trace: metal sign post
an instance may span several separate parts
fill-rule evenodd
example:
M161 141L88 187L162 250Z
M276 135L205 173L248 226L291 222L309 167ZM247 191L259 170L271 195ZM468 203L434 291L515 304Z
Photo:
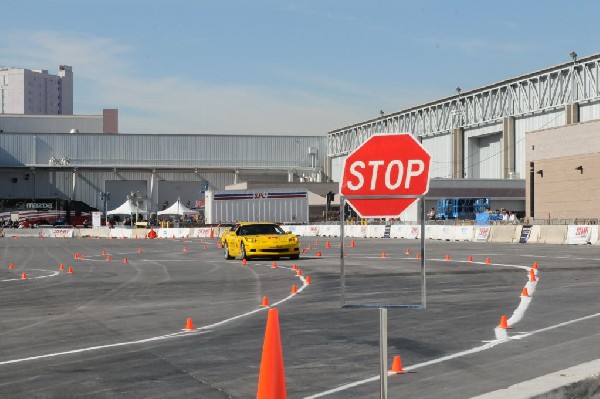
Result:
M341 237L340 254L340 276L341 306L344 308L378 308L380 317L380 399L387 399L387 364L388 350L387 346L388 342L387 335L387 308L426 309L426 279L425 256L425 196L411 196L393 195L391 196L340 196L340 233ZM420 255L421 283L421 299L420 304L347 304L345 288L346 284L345 265L345 217L344 212L346 199L392 199L394 198L420 198L419 212L420 216Z

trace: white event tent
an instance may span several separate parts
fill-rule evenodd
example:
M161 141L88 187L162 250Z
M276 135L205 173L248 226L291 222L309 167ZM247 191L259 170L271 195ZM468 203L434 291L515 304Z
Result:
M107 215L132 215L137 213L140 214L147 214L145 207L139 206L136 210L136 206L131 203L132 202L128 200L117 208L113 210L107 212Z
M192 210L187 207L179 200L172 205L168 208L164 210L160 211L157 212L158 215L178 215L183 216L187 214L195 214L199 212Z

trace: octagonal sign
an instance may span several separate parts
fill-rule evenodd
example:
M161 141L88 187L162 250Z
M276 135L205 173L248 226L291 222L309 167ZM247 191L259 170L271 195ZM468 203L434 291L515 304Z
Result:
M429 186L429 173L431 156L411 134L381 134L372 136L346 158L340 183L340 193L344 196L421 196L428 192ZM363 198L347 200L361 218L370 218L399 217L402 212L419 198Z

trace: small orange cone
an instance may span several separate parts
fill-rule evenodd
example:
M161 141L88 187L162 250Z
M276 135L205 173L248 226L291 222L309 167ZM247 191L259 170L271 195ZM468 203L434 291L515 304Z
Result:
M302 253L306 253L306 249L304 248L302 248Z
M60 264L59 269L60 271L64 271L65 269L65 268L64 264Z
M267 296L263 296L262 300L261 307L268 307L269 305L269 304Z
M106 256L107 254L105 250L103 250L102 253L103 256Z
M492 263L490 258L486 258L486 264L491 264Z
M315 240L315 245L318 246L319 244L318 240Z
M512 329L512 326L509 326L507 320L507 316L503 315L501 316L500 325L495 328L508 329Z
M296 277L297 276L302 276L302 271L301 269L297 269Z
M277 268L277 263L278 262L274 261L273 260L271 268L273 268L273 269Z
M402 362L400 356L394 356L391 372L398 374L403 373L407 373L407 371L403 369L402 364Z
M208 248L207 245L204 245L203 248L205 250Z
M312 249L311 245L309 244L307 247L307 249Z
M468 259L469 262L472 262L473 261L473 257L471 256L469 256Z
M284 365L279 325L278 310L272 307L268 312L260 369L256 399L284 399L287 397Z
M71 267L70 266L67 272L69 274L73 274L73 268Z
M247 264L247 259L245 258L242 259L242 264L243 266Z
M297 270L297 265L295 264L292 265L292 270Z
M416 254L416 259L419 260L417 259L421 259L421 254L419 253Z
M529 297L529 295L527 287L523 287L521 295L521 297Z
M355 247L356 243L355 245L355 240L351 240L350 247Z
M291 294L293 295L297 293L297 287L295 284L291 286Z
M311 279L310 276L306 276L305 280L308 285L312 284L311 283Z
M75 253L74 255L74 259L78 259L80 256L80 254L79 253Z
M320 252L316 252L316 256L319 257L323 256L321 255L323 254L319 251Z
M14 269L14 263L10 263L9 265L9 269Z
M383 252L382 252L380 257L382 258L386 258L386 254L384 250Z
M184 246L183 250L184 252L188 252L188 247L186 246Z
M214 238L214 235L213 228L211 225L210 231L209 238Z
M85 260L85 256L84 255L80 255L80 259L83 260Z
M111 261L111 257L109 254L106 258L106 261Z
M123 260L124 265L125 264L128 264L128 258L125 257Z
M27 273L23 272L21 278L22 279L28 279Z
M191 318L187 318L186 320L186 324L185 328L182 329L185 331L190 331L195 330L194 324L193 323L193 319Z
M534 269L530 269L529 272L529 281L532 282L538 281L537 280Z
M447 254L445 257L445 261L449 261L450 260L450 256Z
M411 253L410 249L408 247L405 251L405 255L410 255Z
M142 249L140 248L138 248L137 252L140 253L142 253Z
M538 262L536 261L534 261L532 268L536 270L538 269Z
M331 244L329 240L327 240L326 243L325 248L331 248Z

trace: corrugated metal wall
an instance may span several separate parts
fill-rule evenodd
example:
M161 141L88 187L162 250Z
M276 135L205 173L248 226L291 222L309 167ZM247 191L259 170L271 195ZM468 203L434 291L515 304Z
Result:
M430 178L448 178L452 177L452 135L449 133L432 137L424 137L422 143L422 144L432 157L430 168Z

